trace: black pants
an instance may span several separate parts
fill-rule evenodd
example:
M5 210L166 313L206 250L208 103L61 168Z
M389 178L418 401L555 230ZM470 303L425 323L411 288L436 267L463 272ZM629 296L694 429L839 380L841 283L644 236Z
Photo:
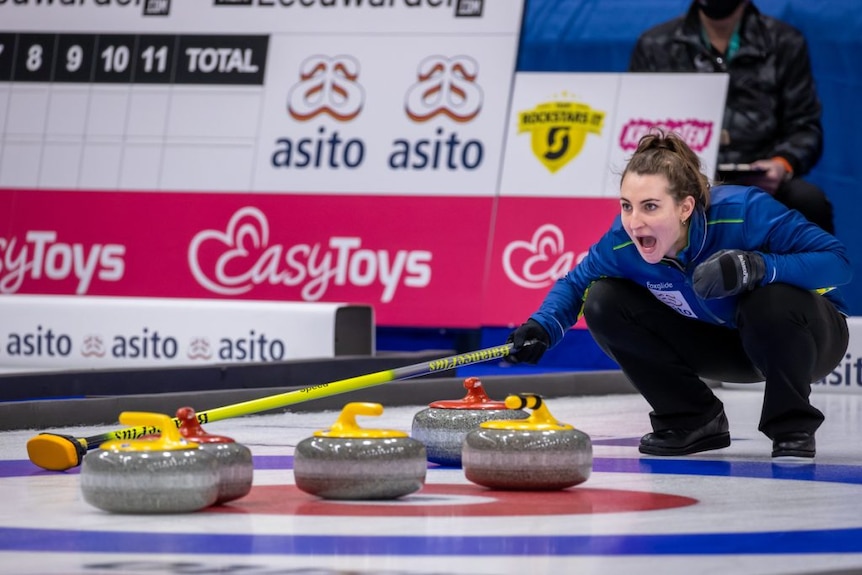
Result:
M738 328L732 329L685 317L659 301L644 287L624 279L602 279L593 284L586 298L584 312L589 330L600 347L619 364L626 376L652 407L650 417L654 431L677 428L694 429L711 420L723 409L723 405L701 378L738 383L766 381L759 430L769 437L789 431L816 431L825 417L809 401L811 382L826 376L844 358L849 338L846 320L826 298L786 284L773 284L756 289L741 297L736 316Z

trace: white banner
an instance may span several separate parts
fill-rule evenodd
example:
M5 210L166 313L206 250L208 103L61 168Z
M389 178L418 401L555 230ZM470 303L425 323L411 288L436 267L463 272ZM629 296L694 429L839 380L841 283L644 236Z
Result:
M169 367L224 363L256 363L335 356L336 313L347 304L151 298L34 296L0 296L0 316L4 319L0 336L0 368L28 368L69 369L123 367ZM371 343L374 339L374 325L370 321L365 335Z
M279 192L289 189L317 193L483 195L495 195L515 49L512 37L452 37L441 43L439 37L421 36L394 44L392 37L328 37L280 36L272 39L267 89L261 103L262 116L253 186L254 191ZM195 186L194 177L190 174L182 187Z

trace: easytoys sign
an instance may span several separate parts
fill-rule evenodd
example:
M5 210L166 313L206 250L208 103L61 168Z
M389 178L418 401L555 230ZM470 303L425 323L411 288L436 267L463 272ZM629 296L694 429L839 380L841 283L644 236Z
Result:
M74 293L78 295L86 294L94 279L106 282L115 282L122 279L125 267L125 245L112 243L100 244L67 243L59 240L57 231L50 230L30 230L23 233L23 237L15 236L6 238L0 237L0 293L14 293L19 291L25 279L53 281L72 281L75 285Z
M0 214L20 210L6 233L0 235L0 293L69 295L260 300L307 302L353 302L374 305L376 320L382 325L473 326L480 322L479 294L482 287L485 252L464 247L485 245L490 231L493 198L349 196L340 198L339 210L332 209L332 197L317 195L254 195L112 192L76 193L34 190L19 193L0 190ZM21 332L31 333L37 327L32 325Z
M261 284L280 285L299 288L303 301L318 301L325 296L329 286L382 286L381 303L392 302L399 285L422 289L430 284L432 253L427 250L399 250L395 252L362 248L362 237L331 237L326 241L318 243L297 243L289 246L271 242L269 223L265 214L255 207L246 206L234 213L224 230L204 230L194 236L189 247L189 262L192 274L200 285L215 294L232 296L248 293Z

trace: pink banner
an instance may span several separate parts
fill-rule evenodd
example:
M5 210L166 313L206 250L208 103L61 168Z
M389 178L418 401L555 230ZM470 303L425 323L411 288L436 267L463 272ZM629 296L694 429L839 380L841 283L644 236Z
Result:
M538 308L554 281L569 271L609 227L619 211L619 199L557 199L522 197L506 197L499 199L488 275L482 311L482 325L517 325Z
M377 325L472 327L480 326L480 298L493 198L460 197L352 196L12 190L0 190L0 293L104 295L112 296L214 298L361 303L374 304Z
M360 303L374 305L377 325L431 327L470 327L512 325L523 321L541 302L554 280L567 272L605 230L619 209L617 199L552 199L507 197L498 199L490 261L487 256L493 198L318 195L223 194L190 193L5 190L0 191L0 293L242 299Z

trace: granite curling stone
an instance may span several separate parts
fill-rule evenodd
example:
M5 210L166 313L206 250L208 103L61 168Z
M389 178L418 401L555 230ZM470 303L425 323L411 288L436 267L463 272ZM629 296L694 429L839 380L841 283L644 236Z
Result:
M384 411L381 404L356 402L345 405L338 419L328 431L318 431L298 444L294 454L294 474L296 485L302 491L325 499L348 500L374 500L395 499L417 491L424 485L427 466L427 453L424 444L401 431L360 428L356 422L356 415L378 416Z
M492 489L515 490L554 490L563 489L583 483L591 474L593 457L590 437L570 425L558 422L550 413L541 397L534 395L511 395L504 401L511 410L526 407L534 410L526 420L492 421L481 423L479 428L468 433L465 439L462 454L463 466L466 478L472 482Z
M160 514L193 512L214 504L218 496L219 466L215 457L182 437L173 420L168 415L139 412L123 412L119 419L121 423L131 426L152 426L160 430L160 434L147 439L107 441L83 458L80 479L81 488L84 500L91 505L108 512L134 514Z
M179 430L182 437L191 442L196 444L202 449L212 454L218 462L219 476L219 492L215 504L219 505L246 496L251 490L253 479L253 463L251 451L245 446L228 437L208 433L202 428L194 410L189 407L184 407L177 410L176 417L180 425Z
M479 378L472 377L464 379L464 386L468 392L461 400L442 400L431 403L428 408L416 413L413 419L411 436L425 444L429 461L443 466L462 467L462 446L467 434L485 421L521 419L527 418L529 414L522 410L514 410L507 408L504 402L491 400L485 391Z

